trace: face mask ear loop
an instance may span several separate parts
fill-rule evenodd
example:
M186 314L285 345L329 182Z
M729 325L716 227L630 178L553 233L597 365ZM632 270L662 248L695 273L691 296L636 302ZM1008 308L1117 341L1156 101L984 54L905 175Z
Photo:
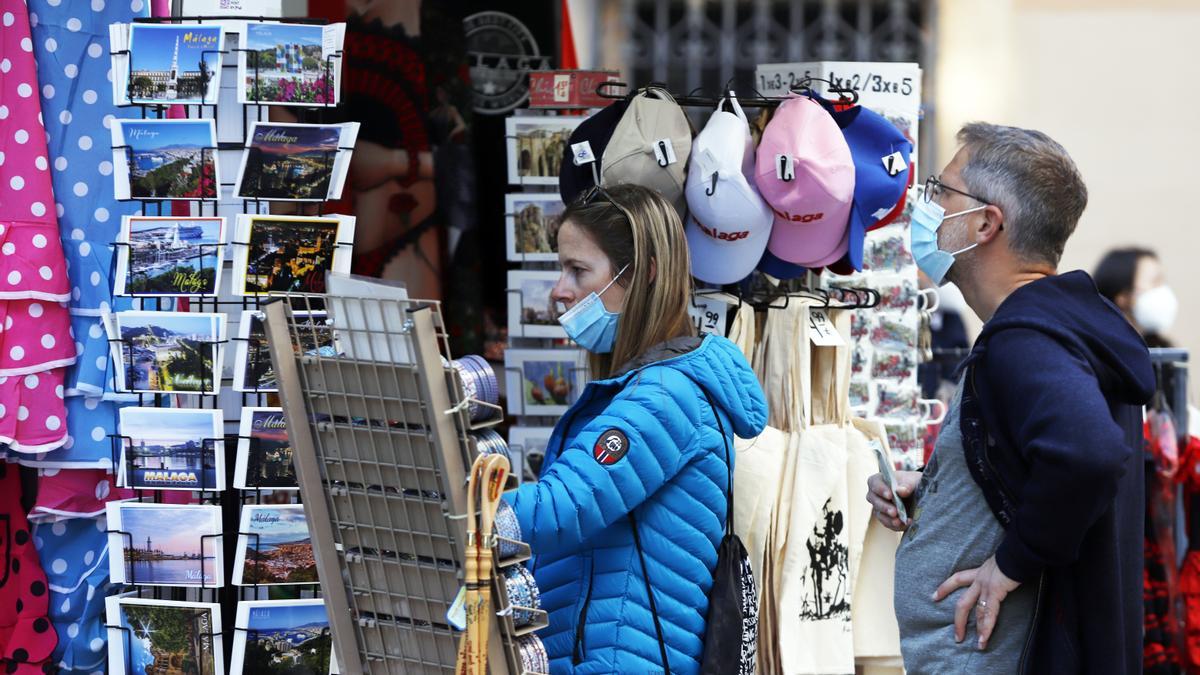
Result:
M602 296L621 276L628 268L631 263L623 267L613 278L596 296Z

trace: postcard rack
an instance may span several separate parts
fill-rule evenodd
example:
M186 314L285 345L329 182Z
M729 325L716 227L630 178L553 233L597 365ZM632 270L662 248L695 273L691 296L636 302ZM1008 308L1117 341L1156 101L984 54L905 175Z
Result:
M451 362L439 303L320 296L291 302L268 302L264 307L267 340L278 381L319 576L342 673L454 673L460 633L451 628L446 617L463 581L466 533L467 469L471 460L470 432L499 422L471 423L471 409L487 403L465 397ZM499 675L523 673L517 639L548 624L544 611L509 606L502 570L529 558L528 546L518 543L518 555L496 560L492 594L496 615L491 621L488 645L490 672ZM306 354L298 348L308 327L301 318L305 301L329 308L342 357ZM512 609L533 613L534 622L517 628ZM369 317L372 327L348 325L355 317Z

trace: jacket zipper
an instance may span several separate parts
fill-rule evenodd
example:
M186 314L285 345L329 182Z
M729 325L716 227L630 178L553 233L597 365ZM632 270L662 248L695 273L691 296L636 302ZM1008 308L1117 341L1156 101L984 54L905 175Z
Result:
M1018 664L1017 673L1026 674L1026 663L1040 614L1045 577L1044 571L1039 576L1035 601L1034 613L1029 627ZM1008 503L1014 503L1009 489L1002 476L995 469L990 459L986 437L984 438L982 452L983 460L996 478L998 488L1004 495ZM971 366L969 371L971 391L974 399L978 401L977 389L975 385L975 367Z
M589 572L585 597L578 619L575 633L575 637L572 660L574 665L578 666L581 662L585 654L584 641L584 634L593 586L594 578L594 559L589 561Z

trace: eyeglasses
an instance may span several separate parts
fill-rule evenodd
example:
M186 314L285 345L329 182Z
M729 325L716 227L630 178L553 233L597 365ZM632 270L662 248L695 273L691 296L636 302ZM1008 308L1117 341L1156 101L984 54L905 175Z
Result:
M973 199L987 205L992 205L989 201L961 190L949 186L941 182L937 176L930 175L927 179L924 185L923 199L926 203L930 202L939 191L944 189Z
M633 216L625 206L618 201L604 188L600 184L595 184L578 197L576 203L580 205L587 205L597 201L606 201L617 209L633 224Z

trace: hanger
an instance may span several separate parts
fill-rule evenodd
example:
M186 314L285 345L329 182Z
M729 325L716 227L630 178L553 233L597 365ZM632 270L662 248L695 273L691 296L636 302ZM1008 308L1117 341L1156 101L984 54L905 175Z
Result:
M794 93L816 97L820 95L812 89L811 84L815 82L823 82L829 85L828 92L839 95L838 103L849 105L857 105L859 98L858 92L851 88L844 87L828 79L810 76L806 76L790 89Z

